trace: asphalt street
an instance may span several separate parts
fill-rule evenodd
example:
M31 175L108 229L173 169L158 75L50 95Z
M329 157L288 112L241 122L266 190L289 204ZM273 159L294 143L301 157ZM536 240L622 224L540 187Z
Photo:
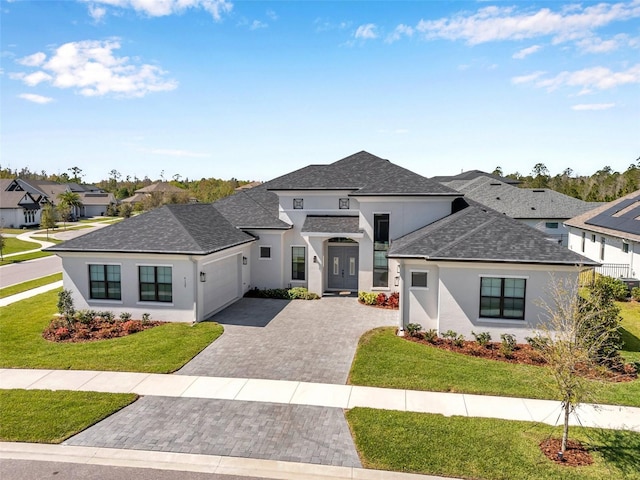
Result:
M54 255L54 256L7 265L0 267L0 288L34 279L52 274L62 272L62 262L60 258Z
M87 480L255 480L256 477L252 477L206 473L122 467L68 463L25 460L0 460L0 477L4 480L44 480L48 479L63 480L76 480L80 479Z

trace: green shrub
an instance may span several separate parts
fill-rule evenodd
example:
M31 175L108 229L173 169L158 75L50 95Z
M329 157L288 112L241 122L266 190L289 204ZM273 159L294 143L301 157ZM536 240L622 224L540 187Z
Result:
M141 319L144 325L146 325L149 321L150 323L151 318L151 314L147 313L143 313Z
M485 347L491 342L491 336L489 332L482 332L478 334L472 331L473 332L471 332L475 339L478 344Z
M58 293L58 298L57 307L59 314L63 315L69 319L75 314L75 310L71 290L64 289Z
M320 298L318 294L309 291L304 287L295 287L288 290L288 298L294 300L292 299L314 300Z
M110 323L113 323L115 318L115 314L113 312L109 311L103 311L98 314L98 315L104 319L106 321Z
M422 330L422 326L420 324L414 323L410 323L406 325L406 329L411 337L417 337L420 330Z
M448 340L454 345L459 347L463 346L464 338L464 336L452 330L448 330L442 334L443 338Z
M375 292L370 292L360 291L358 294L359 301L367 305L376 305L377 303L378 294Z
M548 339L540 337L541 336L537 336L533 337L526 337L525 339L528 344L534 349L537 350L541 350L545 348L548 344Z
M126 312L121 312L123 313L120 313L119 317L123 322L126 321L130 320L132 315L130 313Z
M516 347L516 339L514 335L510 334L501 334L500 337L501 338L500 353L507 358L511 358L512 354Z
M437 334L437 330L435 329L430 329L426 331L423 334L424 339L430 343L434 343L438 336Z
M96 311L92 310L81 310L77 312L76 312L75 316L78 320L81 323L87 325L91 323L96 315Z
M597 290L604 291L607 295L611 295L615 300L622 301L628 300L629 292L627 285L619 279L601 275L596 278L594 285L590 290Z
M634 301L640 301L640 287L634 287L631 291L631 296Z

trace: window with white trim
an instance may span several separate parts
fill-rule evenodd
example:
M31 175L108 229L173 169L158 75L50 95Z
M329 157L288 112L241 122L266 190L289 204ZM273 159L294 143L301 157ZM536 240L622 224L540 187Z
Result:
M291 251L292 253L292 280L300 280L304 281L306 278L306 248L303 246L293 246Z
M480 317L487 318L498 318L523 320L525 312L526 278L481 277L480 296Z

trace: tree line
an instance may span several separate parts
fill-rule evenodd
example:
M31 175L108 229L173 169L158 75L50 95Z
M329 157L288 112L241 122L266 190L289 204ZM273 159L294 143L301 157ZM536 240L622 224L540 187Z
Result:
M236 188L250 182L232 178L228 180L213 178L202 178L198 180L183 179L178 173L168 180L164 176L164 171L161 172L159 179L153 180L146 176L141 179L136 176L124 175L113 168L108 174L107 178L93 184L105 191L113 193L116 199L120 200L134 195L135 191L158 182L167 182L183 190L185 195L174 195L173 203L184 203L195 200L204 203L210 203L232 194ZM0 178L22 178L26 180L43 180L61 183L71 183L84 184L82 168L75 166L68 169L68 173L50 174L45 171L35 172L26 167L15 169L0 166Z
M527 188L548 188L572 197L591 202L609 202L640 189L640 157L632 164L623 172L614 171L610 166L606 166L591 175L576 176L571 168L566 168L562 173L552 176L544 163L535 164L530 174L522 176L519 172L504 174L503 169L499 166L494 169L493 174L520 181L520 187Z

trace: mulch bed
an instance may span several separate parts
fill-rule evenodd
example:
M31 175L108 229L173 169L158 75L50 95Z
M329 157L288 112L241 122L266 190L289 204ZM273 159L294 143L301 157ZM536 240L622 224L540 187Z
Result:
M518 344L510 355L503 354L500 347L502 343L496 342L491 342L485 346L480 345L475 341L470 341L466 340L462 342L461 346L457 346L451 341L439 337L431 342L424 339L420 333L419 336L413 337L407 334L404 338L409 341L466 355L499 361L517 364L523 364L539 366L545 365L545 361L535 349L530 344ZM638 378L638 373L631 370L627 371L606 371L585 369L581 374L588 378L604 380L612 382L625 382L632 381Z
M63 317L58 318L54 318L42 334L43 338L49 341L60 343L74 343L95 341L121 337L129 335L161 325L168 322L155 321L127 320L114 319L110 321L101 317L94 317L90 322L82 322L78 320L73 320L70 325Z
M573 440L567 440L567 448L561 460L558 455L561 449L561 439L557 438L550 438L540 443L540 448L546 457L558 464L575 467L582 466L587 466L593 464L593 459L585 446L583 446L581 442Z

